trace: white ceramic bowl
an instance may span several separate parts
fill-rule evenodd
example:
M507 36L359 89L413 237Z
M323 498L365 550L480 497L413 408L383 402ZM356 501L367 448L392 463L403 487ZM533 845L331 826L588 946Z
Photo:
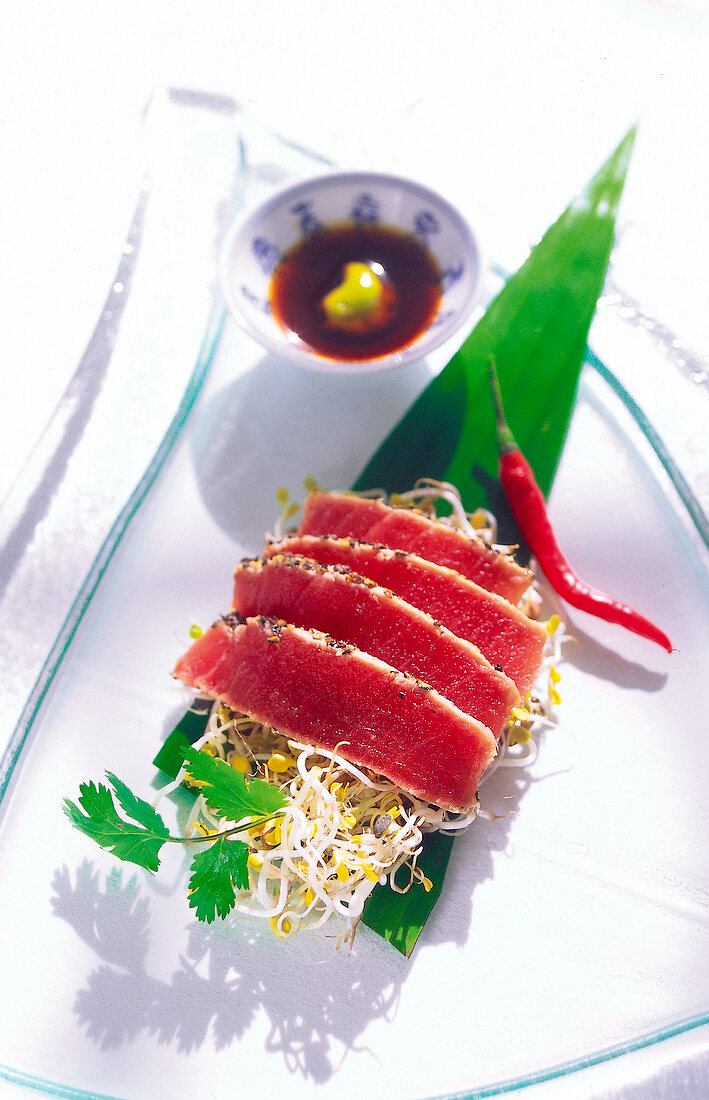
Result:
M482 250L476 235L457 209L432 190L405 178L381 172L334 171L281 186L254 208L241 215L228 232L221 257L220 274L226 302L237 323L266 348L304 368L328 372L356 374L392 368L424 356L446 341L469 317L480 292L484 269ZM340 360L317 353L294 334L281 328L272 314L268 295L273 273L283 253L318 228L358 219L394 227L417 236L434 258L441 273L442 296L438 313L428 327L409 345L383 356L354 362Z

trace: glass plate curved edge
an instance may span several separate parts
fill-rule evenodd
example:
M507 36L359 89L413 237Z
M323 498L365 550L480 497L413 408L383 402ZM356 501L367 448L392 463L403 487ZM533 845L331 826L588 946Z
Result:
M0 758L9 745L44 666L83 583L118 515L153 459L192 376L214 301L214 260L225 225L241 207L246 171L239 139L237 102L216 112L196 94L177 105L168 92L150 96L135 134L136 155L129 176L139 176L138 201L130 203L128 229L109 289L73 375L0 508L0 629L6 645L0 654L0 676L5 692L0 718Z
M586 363L601 376L624 405L642 432L668 476L706 548L709 549L709 521L691 487L660 435L628 390L593 351L588 350Z
M105 572L129 525L143 503L179 437L195 404L216 351L224 323L225 311L218 299L214 304L195 367L179 407L162 442L129 500L120 513L100 550L47 659L0 767L0 808L7 792L12 774L26 744L46 693L68 653L73 639ZM430 1100L461 1100L500 1095L566 1076L636 1051L655 1046L666 1040L709 1024L709 1012L690 1017L627 1041L603 1048L592 1054L470 1091L442 1094ZM709 525L702 509L655 429L623 385L598 357L589 351L586 364L597 372L621 400L636 423L668 476L705 544ZM0 1065L0 1079L53 1096L112 1100L109 1094L91 1092L57 1084Z
M134 464L131 472L137 483L126 477L107 497L102 535L88 543L82 557L86 576L79 589L71 591L50 618L41 641L48 647L47 656L24 675L22 685L28 696L18 692L0 741L0 804L37 712L97 586L127 526L164 463L199 394L216 349L227 310L217 292L206 300L204 331L195 342L196 358L185 374L185 392L173 391L179 406L171 422L165 415L163 437L156 431L150 443L143 448L141 458L148 465ZM68 436L73 424L64 406L71 412L78 403L85 419L93 412L81 393L84 374L96 375L97 366L103 372L116 350L111 350L139 254L146 206L156 168L154 161L144 177L114 281L85 352L65 394L39 442L28 469L23 470L8 499L2 502L2 520L11 524L39 486L45 496L56 480L54 470L57 435L63 450L77 442ZM226 193L218 214L229 222L246 199L252 199L274 182L274 169L286 176L331 163L319 154L264 128L248 116L241 104L231 98L192 89L170 87L154 94L145 108L142 126L145 131L150 112L160 107L167 110L174 105L194 116L191 125L197 130L197 117L220 117L236 122L233 134L236 160L232 194ZM187 129L185 118L175 118L171 124ZM105 361L97 363L96 346ZM207 130L213 143L216 133ZM221 133L222 146L229 142ZM113 516L124 499L127 503ZM26 547L29 538L23 531Z
M227 312L219 300L213 307L198 358L182 400L159 447L140 481L116 519L101 547L53 645L25 706L6 752L0 764L0 807L8 787L14 770L41 706L44 697L53 681L104 573L131 521L148 493L176 442L196 401L217 347Z
M499 1096L555 1081L640 1051L647 1050L666 1041L702 1027L709 1025L709 1012L679 1022L675 1025L648 1033L626 1042L602 1049L587 1057L570 1060L552 1067L529 1073L522 1079L511 1079L470 1091L466 1090L428 1097L424 1100L483 1100L483 1098Z
M118 1095L113 1095L97 1093L93 1091L77 1089L69 1086L63 1086L36 1076L22 1073L0 1064L0 1080L16 1087L24 1092L28 1089L35 1093L62 1100L124 1100Z
M124 509L120 513L93 566L48 658L42 675L31 697L4 766L0 805L7 788L11 773L21 754L41 707L43 698L69 651L72 640L89 606L104 573L129 525L144 501L179 437L194 406L217 348L225 317L221 303L216 302L195 368L182 402L160 447ZM501 1095L567 1076L633 1052L658 1045L665 1040L709 1024L709 1012L684 1019L669 1026L599 1050L592 1055L574 1059L536 1071L519 1078L502 1081L473 1090L437 1095L429 1100L475 1100L480 1097ZM113 1100L109 1095L74 1089L27 1075L0 1064L0 1078L52 1096ZM644 417L637 415L637 406L604 364L589 352L588 362L621 398L628 396L627 405L674 484L672 461L666 462L667 455L657 452L656 443L661 441ZM679 495L686 506L685 495Z

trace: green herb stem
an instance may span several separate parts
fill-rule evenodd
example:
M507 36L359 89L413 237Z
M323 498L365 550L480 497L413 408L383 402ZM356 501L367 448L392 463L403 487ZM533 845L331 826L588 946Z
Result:
M221 831L202 836L188 837L182 837L170 836L165 838L166 842L187 844L211 842L237 833L248 829L255 828L284 816L284 812L274 812L274 813L258 819L245 822Z

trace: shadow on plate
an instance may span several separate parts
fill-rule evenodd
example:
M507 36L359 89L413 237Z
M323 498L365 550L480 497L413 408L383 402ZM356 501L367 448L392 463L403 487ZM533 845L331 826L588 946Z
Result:
M231 921L209 925L189 923L184 943L175 943L174 958L180 962L167 981L150 975L147 968L151 939L150 897L139 874L126 875L118 866L104 879L87 859L72 874L66 865L54 872L52 904L53 914L68 923L101 960L75 995L74 1010L80 1026L100 1050L120 1047L148 1034L186 1054L208 1044L219 1052L240 1041L263 1012L270 1022L265 1050L282 1055L289 1070L317 1084L329 1080L349 1054L367 1051L359 1042L374 1019L395 1020L401 989L417 958L405 959L363 925L358 930L353 949L336 949L336 940L324 930L283 942L275 938L265 921L238 915ZM430 950L445 943L464 944L470 932L475 888L494 875L494 854L507 848L510 816L491 822L480 820L455 845L444 892L415 952ZM505 815L508 807L516 807L532 779L526 769L509 769L492 776L485 787L485 803ZM155 896L164 894L156 882Z
M74 1012L89 1038L102 1050L129 1044L145 1033L185 1054L202 1047L207 1040L220 1051L241 1040L261 1011L271 1021L265 1048L283 1054L289 1069L317 1083L329 1079L349 1050L356 1050L358 1037L372 1019L393 1017L408 962L382 945L374 966L365 942L351 954L335 951L333 939L321 936L305 941L280 942L259 920L238 917L234 922L211 925L190 924L183 949L175 951L180 963L167 981L154 978L146 969L150 936L149 902L141 893L136 874L125 881L121 869L112 870L103 886L92 864L85 860L72 877L66 865L54 874L53 914L68 922L102 960L76 995ZM382 966L382 951L388 952L387 964Z
M494 877L495 859L507 850L512 817L530 784L544 780L529 769L501 769L484 784L483 801L499 819L478 821L454 846L445 888L412 959L408 961L364 926L358 932L352 952L335 950L335 941L323 931L280 942L263 920L238 916L227 922L204 926L193 920L177 934L170 955L176 966L167 979L148 972L151 940L151 902L170 904L169 889L118 867L104 879L87 860L72 873L65 865L54 873L53 914L68 923L100 960L76 995L73 1011L92 1042L102 1050L130 1044L147 1034L185 1054L208 1045L222 1051L239 1042L262 1013L270 1020L266 1050L281 1054L290 1070L317 1084L331 1079L347 1055L365 1051L362 1037L372 1020L395 1020L401 991L418 954L451 942L460 948L469 938L476 888ZM339 488L349 485L385 435L431 378L425 362L383 375L340 377L301 372L270 356L214 395L196 415L192 427L192 454L200 493L219 526L248 550L258 552L276 515L275 490L283 484L295 499L302 498L302 478L309 473L325 486Z
M625 658L620 651L625 634L622 627L617 627L619 641L617 650L601 643L582 630L573 619L569 609L564 607L564 616L567 631L576 644L568 644L564 650L564 664L572 665L580 669L586 676L611 683L627 690L635 690L653 693L661 691L668 678L668 673L656 671L637 661ZM654 651L654 643L646 642L650 652Z
M347 489L388 432L431 379L431 370L424 360L386 373L355 377L321 374L297 369L274 356L267 356L216 394L196 413L191 432L193 461L199 489L206 506L220 528L250 551L258 554L279 510L274 497L277 489L286 486L294 500L303 500L303 478L310 473L324 488Z

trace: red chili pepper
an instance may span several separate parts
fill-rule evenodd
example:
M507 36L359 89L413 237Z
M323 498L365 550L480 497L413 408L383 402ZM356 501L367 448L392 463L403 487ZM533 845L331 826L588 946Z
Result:
M631 631L672 651L671 641L659 628L628 606L583 582L577 577L558 545L547 511L545 499L537 483L531 467L520 450L511 431L505 421L499 385L492 359L489 365L491 387L497 415L497 436L500 459L500 482L520 531L555 592L573 606Z

